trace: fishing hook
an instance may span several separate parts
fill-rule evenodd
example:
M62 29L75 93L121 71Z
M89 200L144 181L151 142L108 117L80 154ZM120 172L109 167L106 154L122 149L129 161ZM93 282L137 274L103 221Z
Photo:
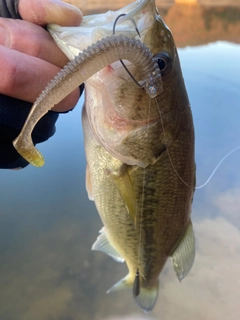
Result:
M120 61L122 65L133 81L141 88L143 88L143 86L141 86L131 73L126 66L122 60L120 58ZM124 14L120 14L115 20L113 26L113 36L115 33L115 29L117 22L118 21L120 17L127 15L123 13ZM136 31L140 38L141 38L141 36L138 29L136 24L134 20L135 19L130 19L134 25Z

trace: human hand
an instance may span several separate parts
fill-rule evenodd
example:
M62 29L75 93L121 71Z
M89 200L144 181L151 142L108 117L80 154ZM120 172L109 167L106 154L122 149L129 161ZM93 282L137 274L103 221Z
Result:
M0 93L15 98L33 103L48 83L67 62L68 60L56 45L47 31L41 27L49 23L54 23L66 26L78 26L81 22L82 18L82 14L80 10L61 1L55 0L19 0L18 11L23 20L19 20L0 18L0 68L1 72ZM65 111L73 108L79 99L79 89L76 89L62 101L52 109L55 111Z

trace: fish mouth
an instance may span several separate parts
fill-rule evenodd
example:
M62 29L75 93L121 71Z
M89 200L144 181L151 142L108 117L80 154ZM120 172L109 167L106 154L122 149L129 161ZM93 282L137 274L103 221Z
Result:
M116 11L108 11L107 13L84 16L80 26L76 27L64 27L54 24L48 24L47 29L59 47L64 53L71 60L89 46L105 37L113 35L113 26L116 19L121 15L126 14L117 21L115 30L115 34L121 34L133 38L139 38L132 21L133 20L136 25L138 31L143 42L147 30L152 27L156 20L155 12L156 10L155 5L155 1L149 0L140 0L126 6Z

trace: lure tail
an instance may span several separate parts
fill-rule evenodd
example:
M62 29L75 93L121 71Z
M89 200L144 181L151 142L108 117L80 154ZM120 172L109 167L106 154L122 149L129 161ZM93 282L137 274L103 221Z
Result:
M30 163L35 166L38 167L40 167L44 165L44 159L41 153L37 150L33 144L31 137L27 137L23 139L22 135L20 134L13 142L13 144L18 153Z

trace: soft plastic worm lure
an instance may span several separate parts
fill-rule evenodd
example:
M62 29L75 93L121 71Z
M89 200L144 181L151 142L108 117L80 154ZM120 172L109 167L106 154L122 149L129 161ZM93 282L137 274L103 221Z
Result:
M140 41L136 39L127 37L123 35L113 35L103 39L90 46L71 61L52 79L37 99L33 106L19 135L12 143L20 155L33 165L39 167L44 164L44 159L41 153L34 147L31 136L32 131L39 119L82 83L109 64L121 59L125 59L129 61L142 71L142 80L139 82L149 95L152 98L158 95L162 90L161 73L157 63L149 49Z

